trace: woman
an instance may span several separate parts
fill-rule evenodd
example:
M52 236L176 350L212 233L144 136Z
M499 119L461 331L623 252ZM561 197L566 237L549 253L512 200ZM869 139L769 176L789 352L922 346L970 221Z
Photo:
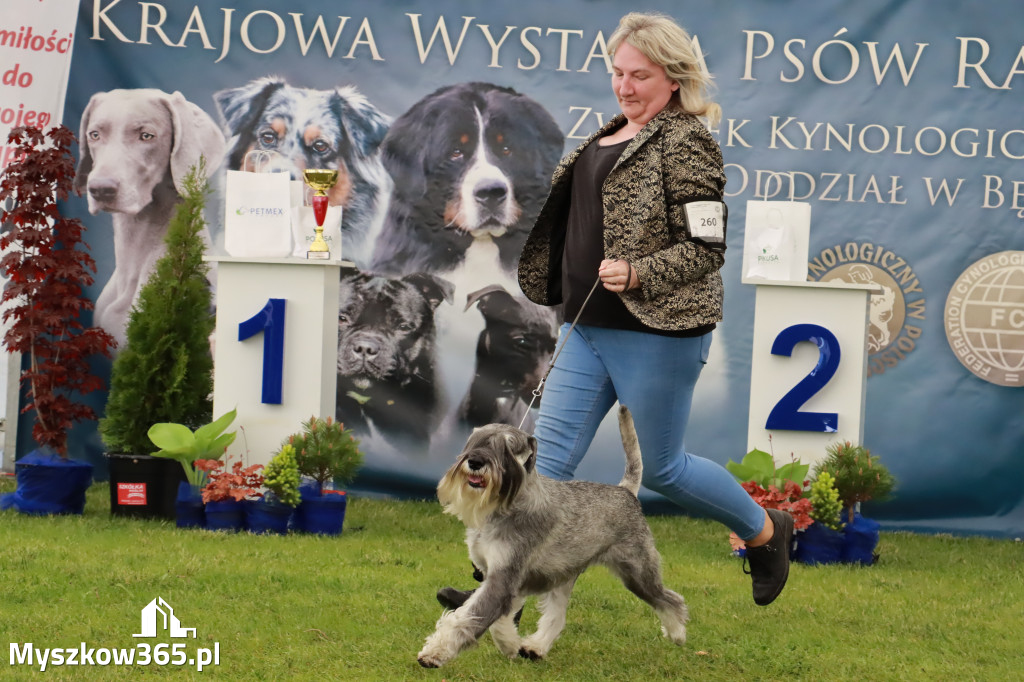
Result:
M623 17L607 45L613 60L612 87L622 112L566 157L554 171L550 194L523 249L519 266L519 285L530 300L542 305L564 304L564 320L579 323L562 325L559 344L568 337L546 382L536 429L539 473L558 479L571 479L606 414L617 401L631 408L644 460L644 485L689 510L721 521L746 542L755 603L765 606L776 598L787 582L793 522L789 513L761 509L721 465L685 452L684 439L695 384L706 361L713 329L722 318L724 229L698 232L699 208L721 206L725 181L721 151L700 118L716 123L721 110L705 96L710 82L686 32L666 16L632 13ZM446 587L437 596L447 606L457 607L464 594ZM601 283L586 300L597 279Z

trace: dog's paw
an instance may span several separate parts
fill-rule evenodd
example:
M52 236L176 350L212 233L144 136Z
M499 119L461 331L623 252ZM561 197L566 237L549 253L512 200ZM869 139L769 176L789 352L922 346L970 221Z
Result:
M530 647L524 646L519 649L518 655L523 658L533 661L542 660L544 656L542 653Z
M417 660L420 665L425 668L439 668L444 663L438 659L428 655L421 654L418 656Z

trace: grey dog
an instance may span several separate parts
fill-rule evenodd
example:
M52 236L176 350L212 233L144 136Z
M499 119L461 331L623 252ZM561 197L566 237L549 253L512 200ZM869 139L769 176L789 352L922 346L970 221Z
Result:
M641 456L630 412L622 405L617 416L626 456L625 474L618 486L582 481L555 481L536 472L537 441L526 433L506 424L491 424L475 430L460 455L438 484L438 497L446 512L457 516L467 527L467 543L471 560L485 574L483 583L458 610L444 612L417 658L423 667L440 667L476 641L488 628L498 649L508 657L544 658L563 628L569 599L577 578L591 565L603 564L622 580L628 589L653 607L661 619L663 633L677 645L685 644L688 610L682 597L661 584L660 557L636 496L642 476ZM513 618L528 595L540 595L538 607L541 613L536 633L521 639Z

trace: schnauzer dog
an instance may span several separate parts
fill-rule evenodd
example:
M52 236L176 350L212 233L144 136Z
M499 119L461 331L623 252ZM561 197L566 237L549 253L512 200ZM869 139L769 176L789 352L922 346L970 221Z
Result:
M488 628L498 649L508 657L544 658L563 628L569 599L577 578L592 564L603 564L622 580L628 589L655 609L661 620L663 633L677 645L685 644L688 611L682 596L662 586L659 554L636 497L642 474L641 456L630 412L622 405L617 416L626 457L625 475L618 486L582 481L555 481L536 472L537 441L526 433L506 424L491 424L475 430L457 460L438 484L438 497L446 512L456 516L467 526L467 543L471 560L484 573L483 583L459 609L445 612L417 657L423 667L439 667L473 644ZM541 613L536 633L521 639L514 618L528 595L540 595L538 606Z

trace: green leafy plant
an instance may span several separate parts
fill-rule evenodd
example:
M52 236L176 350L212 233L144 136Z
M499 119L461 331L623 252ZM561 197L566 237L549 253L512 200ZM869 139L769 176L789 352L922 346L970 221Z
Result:
M302 431L290 436L286 442L293 446L300 473L315 480L322 490L326 484L335 481L343 485L352 481L363 462L363 455L358 446L360 442L353 437L351 429L345 429L343 423L333 420L330 416L324 419L313 416L302 424Z
M232 410L216 420L193 431L183 424L173 423L158 423L151 426L148 431L148 437L152 444L160 448L153 456L175 459L182 465L189 483L196 486L202 486L205 480L204 470L198 468L193 464L198 460L220 460L226 449L235 439L236 435L235 431L224 433L236 416L236 410Z
M300 474L294 446L290 444L285 444L278 453L274 455L263 471L263 484L277 500L286 505L294 507L300 503L299 487L300 483Z
M260 464L256 464L245 467L240 459L234 462L229 470L224 461L213 459L200 459L195 462L196 469L203 472L209 479L202 490L202 499L204 503L225 501L230 500L239 501L259 496L260 489L263 485L264 479L260 472L264 466Z
M808 495L811 505L810 517L816 522L820 523L824 526L837 531L842 529L840 518L842 507L839 497L839 493L835 486L833 476L827 471L821 471L811 483Z
M853 522L857 503L866 501L887 499L891 494L896 484L895 478L881 462L878 456L872 455L868 449L859 445L853 445L849 441L842 443L833 443L826 448L827 456L814 467L814 474L817 478L824 472L828 472L833 479L849 523Z
M14 160L4 169L0 181L0 222L4 227L0 242L0 268L7 280L2 293L3 321L11 323L3 338L6 350L27 355L30 364L20 377L28 396L23 412L35 411L32 439L66 459L68 432L75 422L95 419L93 409L78 400L78 396L103 388L103 381L91 371L89 356L98 354L109 357L116 341L99 327L84 328L79 313L93 308L93 303L84 293L84 288L92 284L96 267L83 239L84 227L79 220L62 217L57 202L68 197L74 176L74 161L69 148L75 137L67 127L58 125L45 134L35 127L16 127L7 138Z
M810 467L795 459L791 462L777 468L772 454L756 449L749 451L740 463L729 460L725 468L741 482L753 482L765 490L773 485L782 490L787 480L802 484Z
M105 415L99 422L100 436L110 452L141 454L151 449L147 429L155 422L174 422L193 429L212 420L213 363L209 340L215 324L206 263L202 260L206 247L203 237L205 226L203 211L209 191L203 160L190 169L183 182L181 201L169 225L165 239L167 249L140 292L138 300L130 313L125 333L127 340L111 368L111 384Z

